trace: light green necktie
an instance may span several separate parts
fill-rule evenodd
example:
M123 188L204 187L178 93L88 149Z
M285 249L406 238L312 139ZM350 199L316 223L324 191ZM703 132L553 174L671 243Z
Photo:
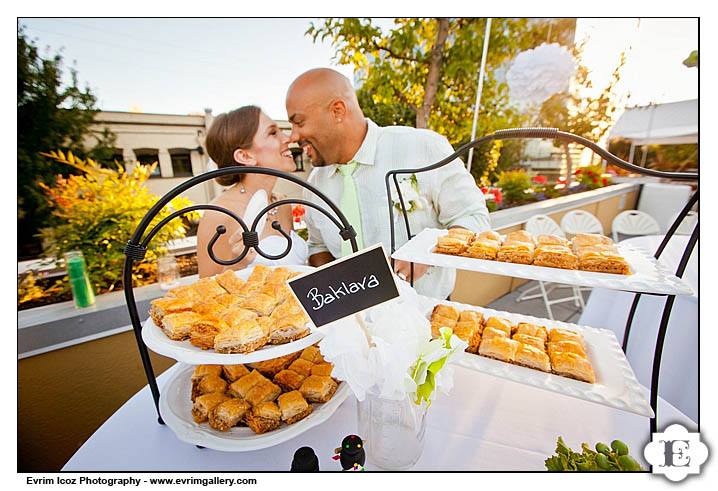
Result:
M364 249L362 237L361 219L358 200L355 183L352 175L356 168L357 163L353 161L344 165L338 165L337 168L343 177L343 187L339 205L340 209L354 229L356 233L356 241L359 250ZM342 256L346 256L352 254L352 250L350 241L342 241Z

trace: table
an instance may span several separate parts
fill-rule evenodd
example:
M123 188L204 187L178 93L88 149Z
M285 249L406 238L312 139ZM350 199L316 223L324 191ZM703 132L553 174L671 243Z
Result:
M659 382L659 394L693 420L697 420L698 407L698 245L697 243L683 277L696 293L692 296L677 296L672 311L664 346ZM666 299L664 296L642 295L636 311L630 333L626 355L640 383L650 388L655 344ZM577 324L613 330L619 342L622 343L626 322L635 295L632 293L601 289L594 289ZM690 236L673 236L658 261L675 273ZM621 242L645 249L654 254L665 236L652 235L627 239Z
M593 445L599 440L608 443L617 437L628 445L632 455L647 469L642 450L648 439L648 418L493 377L455 365L454 387L448 395L440 394L429 410L424 453L413 470L459 470L476 471L545 470L544 460L554 453L558 435L575 450L583 441ZM157 423L157 414L147 385L126 403L96 431L63 467L63 471L282 471L289 469L295 450L302 446L311 446L319 458L321 470L339 471L342 467L330 457L345 435L357 433L356 400L351 394L326 422L283 444L251 452L223 452L200 448L178 440L170 428ZM659 431L669 423L681 423L691 431L698 431L695 423L663 400L659 400ZM161 389L168 379L166 371L157 380ZM365 470L377 470L368 460ZM366 451L371 452L371 442L367 442Z

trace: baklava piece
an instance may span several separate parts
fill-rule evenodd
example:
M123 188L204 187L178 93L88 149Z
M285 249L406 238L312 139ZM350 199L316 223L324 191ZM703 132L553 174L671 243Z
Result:
M209 423L211 427L219 431L227 431L233 427L244 421L245 416L252 406L248 403L236 398L231 398L213 407L209 412Z
M203 423L208 421L210 410L214 407L230 398L228 395L220 393L207 393L209 394L199 395L194 402L191 412L196 423Z
M601 235L597 234L593 234L577 233L573 238L571 242L572 248L575 252L579 249L587 246L604 245L613 245L613 241L611 238Z
M207 314L202 316L195 322L190 330L189 340L192 345L197 346L204 350L214 348L214 343L216 335L225 330L230 326L216 315Z
M280 386L283 391L290 391L299 389L307 376L290 369L285 369L276 374L273 379L274 383Z
M548 345L548 351L550 355L557 352L567 352L576 354L582 357L582 358L586 358L586 354L585 349L583 345L577 342L565 340L563 341L550 342Z
M575 270L578 266L578 257L568 247L559 245L549 244L541 244L535 249L533 265L540 266Z
M498 241L487 239L476 239L471 243L461 255L477 259L492 260L496 259L501 246Z
M470 310L465 310L460 313L458 320L458 322L475 321L482 325L484 324L484 317L482 313L476 311Z
M541 338L545 344L548 337L548 334L544 326L539 326L524 322L521 322L516 325L515 334L523 334L535 337Z
M269 340L270 344L285 344L304 337L310 334L310 329L303 314L297 314L295 315L287 316L272 322L270 329Z
M488 339L487 340L484 336L479 347L479 355L505 362L513 362L520 344L518 341L512 340L506 337L496 336Z
M213 278L201 278L191 286L199 295L201 299L208 299L213 298L226 293L226 290L220 286L220 284Z
M534 244L534 239L533 235L529 232L525 230L517 230L506 235L505 242L524 242Z
M260 281L247 281L236 294L244 299L246 299L252 295L260 292L264 285L264 283Z
M192 309L195 312L201 315L205 315L209 314L214 315L218 315L225 311L226 307L213 299L205 299L194 302Z
M460 227L456 227L448 229L448 235L454 237L464 239L468 243L475 239L476 234L470 230Z
M595 381L595 376L591 365L589 361L577 354L568 352L555 352L550 355L552 369L553 373L566 377L593 384Z
M261 434L278 428L281 424L281 412L278 406L273 402L265 402L251 408L245 415L245 423L256 433Z
M218 284L231 294L236 294L240 292L245 282L241 279L231 270L226 270L226 271L216 276L215 278Z
M237 397L244 400L249 391L256 385L268 379L259 372L253 369L253 371L237 380L229 385L228 394L233 397Z
M431 315L431 319L438 318L444 318L453 325L455 325L459 318L459 312L454 308L450 306L438 304L434 308ZM452 327L450 324L448 327Z
M504 330L486 326L483 330L481 334L481 339L483 343L483 341L497 337L503 337L509 339L511 338L511 335Z
M249 369L241 364L236 365L222 365L222 372L225 378L231 383L250 373Z
M320 363L324 362L324 358L321 354L320 349L316 346L310 346L301 351L300 358L304 359L313 363Z
M202 365L197 365L194 370L191 379L192 381L199 380L204 377L208 375L222 376L223 367L222 365L204 364Z
M486 231L477 235L476 239L474 240L490 240L495 241L500 243L501 239L500 234L497 233L499 232L493 231Z
M288 424L292 424L302 419L311 413L313 408L306 401L299 391L295 390L280 395L277 400L281 413L281 419Z
M309 376L311 372L312 362L302 358L298 358L289 365L288 369L296 372L305 376Z
M192 326L202 317L198 314L191 311L185 311L164 316L161 322L161 328L170 339L181 341L189 338Z
M300 388L299 391L306 400L311 403L324 403L330 400L336 391L338 386L336 382L332 378L328 376L310 375L305 379Z
M561 341L573 341L577 343L585 349L585 342L583 336L579 333L572 331L558 328L554 328L549 332L548 341L550 343Z
M254 385L245 395L244 399L253 406L253 407L265 402L273 401L280 395L282 391L280 387L269 380L265 379Z
M436 253L452 255L461 255L467 248L469 244L466 238L449 235L437 237L437 243L434 252Z
M565 238L557 235L551 234L543 234L537 236L535 240L537 245L537 246L546 245L557 245L566 247L570 247L571 243Z
M226 310L234 307L239 305L243 300L243 298L235 294L225 293L214 298L214 300L223 306Z
M487 320L485 324L485 328L491 328L502 331L507 335L505 336L511 337L513 330L513 326L511 322L507 319L495 317L492 317Z
M226 393L228 385L226 381L221 377L217 375L208 375L198 380L192 380L191 400L194 402L196 398L202 395L212 393L218 393L222 394Z
M292 273L288 268L284 267L277 267L270 272L266 277L264 282L267 284L275 284L284 285L286 280L288 279Z
M497 255L497 260L504 262L507 262L521 264L530 264L533 262L535 246L532 242L508 241L507 239L501 247Z
M300 354L298 351L284 356L258 362L248 364L248 367L256 370L266 377L271 378L275 376L279 372L287 368L292 362L298 358Z
M476 353L478 349L481 339L480 323L472 319L467 321L459 321L453 331L456 336L468 343L468 345L465 351L471 353Z
M214 348L217 353L249 353L265 345L270 340L264 331L256 321L249 320L245 320L220 332L215 336L214 343Z
M551 372L551 365L549 357L543 350L531 345L520 343L515 353L514 360L513 360L515 364L549 373Z
M188 311L191 311L193 307L193 300L174 297L163 297L151 301L151 307L149 311L149 315L157 326L161 326L161 321L165 315Z
M321 362L319 363L313 364L310 371L311 375L326 376L331 376L334 367L333 364L326 362Z
M578 270L586 271L627 275L630 275L630 268L628 264L615 247L610 245L597 245L579 248L577 252L578 260Z
M254 265L254 267L247 280L249 282L264 283L267 277L272 271L272 269L266 266L261 264Z
M288 286L284 284L265 284L259 292L268 296L274 300L275 306L285 301L286 298L290 295L290 291Z
M545 351L545 341L541 338L525 334L517 333L513 335L512 339L517 341L523 344L529 345L537 348L541 350L541 351Z
M220 313L220 318L224 321L231 327L238 325L244 321L251 320L256 320L258 316L255 312L236 306L225 310L221 315Z
M168 295L176 297L190 300L194 302L202 299L201 295L193 288L193 285L184 285L169 290Z
M272 311L277 304L277 302L275 298L263 293L259 292L253 294L242 303L242 308L255 312L259 316L266 316L270 315Z

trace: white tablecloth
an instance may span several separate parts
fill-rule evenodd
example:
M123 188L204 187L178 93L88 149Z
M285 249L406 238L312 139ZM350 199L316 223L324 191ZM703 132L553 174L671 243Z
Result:
M633 456L646 468L642 449L649 440L649 420L644 417L496 378L460 367L455 367L455 386L449 395L440 394L429 410L424 453L412 470L545 470L544 460L554 453L557 438L560 434L568 445L579 451L582 441L594 445L598 440L608 443L617 438L626 442ZM64 466L63 471L282 471L289 469L294 452L301 446L311 446L319 458L321 470L340 471L342 466L330 457L345 435L357 433L356 400L352 394L326 422L280 445L251 452L222 452L195 446L178 440L170 428L157 423L157 415L149 390L147 386L132 398L99 428ZM697 431L696 425L673 407L659 400L659 430L671 423L681 423L691 431ZM157 379L161 388L167 380L166 373ZM365 469L376 470L368 460ZM371 453L371 442L366 443L366 452Z
M697 420L698 408L698 245L697 243L683 277L696 293L692 296L676 296L665 340L659 380L659 395L675 406L692 419ZM640 383L646 387L650 387L654 352L657 335L666 300L665 296L642 295L631 328L626 355ZM613 330L619 342L622 343L627 318L635 295L631 293L600 289L594 289L577 324ZM690 236L674 236L658 260L674 274ZM664 237L656 235L627 239L623 242L642 248L654 254Z

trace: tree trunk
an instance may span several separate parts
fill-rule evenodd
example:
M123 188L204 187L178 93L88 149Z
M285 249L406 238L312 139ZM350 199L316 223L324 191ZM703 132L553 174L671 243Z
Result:
M573 169L569 146L568 143L563 142L563 146L564 150L567 164L567 168L566 187L569 187L573 179Z
M427 128L431 109L435 100L439 82L441 68L443 60L443 48L448 34L449 18L439 18L436 40L432 48L430 60L429 71L425 85L423 101L417 112L416 125L417 128Z

